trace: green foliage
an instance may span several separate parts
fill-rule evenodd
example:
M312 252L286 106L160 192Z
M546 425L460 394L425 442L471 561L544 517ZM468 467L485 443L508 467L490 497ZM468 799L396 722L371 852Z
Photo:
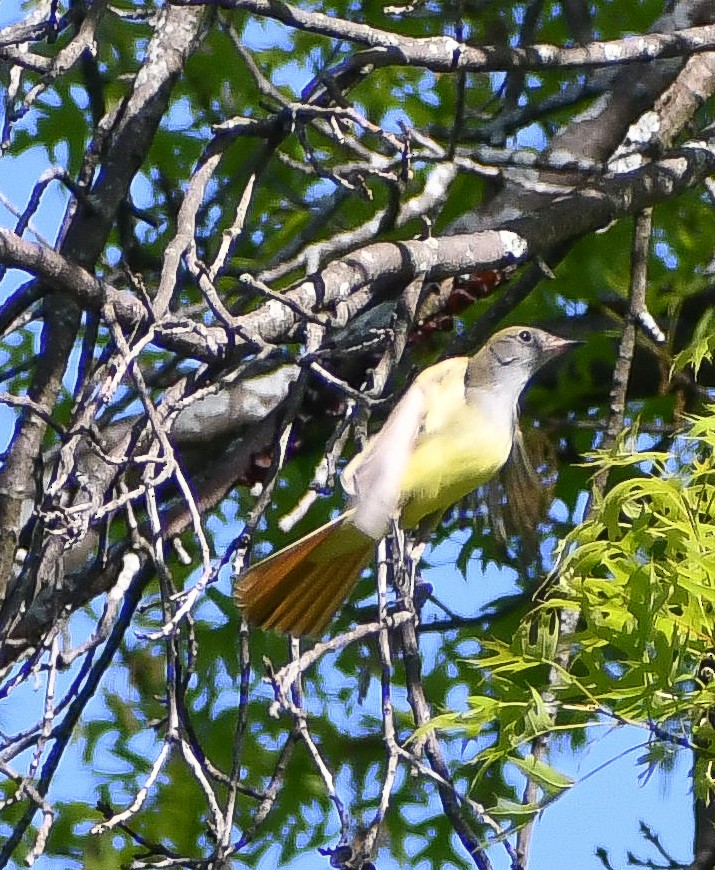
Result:
M715 689L695 683L698 666L715 644L715 407L704 416L695 418L680 443L681 453L633 450L633 438L623 438L613 452L592 455L592 468L629 469L631 474L595 501L587 519L562 540L545 600L526 616L510 642L482 641L480 657L471 661L481 693L469 696L467 711L440 715L430 725L488 743L471 758L475 790L495 766L512 765L541 788L542 802L532 807L514 806L501 797L487 812L519 824L576 784L531 753L534 740L546 734L569 733L577 743L605 721L639 726L650 741L650 750L639 762L668 770L673 746L690 746L696 750L696 792L705 799L715 783L715 733L711 724ZM574 627L559 637L556 626L563 621Z
M705 310L697 324L693 334L693 339L689 346L679 353L673 363L673 369L678 371L682 370L687 366L691 366L696 377L704 361L711 361L715 352L715 308L710 307Z
M540 375L523 404L522 426L539 448L539 473L553 484L553 508L538 526L532 550L512 529L499 530L495 505L508 500L501 489L488 509L483 492L454 509L435 533L434 543L460 540L453 559L466 578L476 567L512 569L513 587L479 608L470 586L453 602L437 588L434 595L462 615L438 633L431 625L445 614L432 600L424 608L421 639L423 684L433 711L451 711L455 697L470 696L463 712L445 712L434 720L454 769L471 757L465 773L472 794L502 826L519 826L578 785L533 750L534 739L564 734L577 749L602 722L636 724L652 745L642 764L668 766L663 732L696 744L698 794L715 785L715 734L709 714L715 690L696 686L693 678L701 657L712 647L715 598L715 484L713 419L698 417L674 460L671 439L675 407L697 408L697 389L678 394L667 385L666 353L656 356L639 345L630 385L627 419L638 417L649 449L634 454L625 438L614 453L582 465L602 433L630 275L632 221L624 220L574 243L555 272L508 314L513 322L538 323L565 334L585 323L587 344L557 371ZM209 265L232 222L249 178L256 177L250 207L216 291L231 312L246 313L259 305L235 281L244 270L257 274L315 245L310 263L294 262L271 286L278 291L337 255L319 245L360 230L382 210L388 216L370 240L405 239L427 232L420 221L395 228L392 207L420 194L437 161L414 135L412 177L397 180L382 168L402 155L370 126L336 124L339 136L290 115L290 106L310 79L350 58L357 47L236 11L213 9L199 47L179 78L132 190L130 203L100 257L98 272L125 290L126 273L115 268L117 250L152 295L187 185L218 124L235 117L287 123L269 142L260 136L239 136L222 152L197 217L195 258ZM143 786L167 734L166 645L136 635L163 624L156 585L149 586L137 617L78 732L74 751L93 775L91 800L61 798L47 851L90 867L129 866L137 845L127 831L89 837L86 830L100 819L95 797L116 810L129 805ZM584 76L580 69L525 74L512 107L505 92L521 75L470 74L459 76L394 65L369 74L345 96L369 122L403 136L398 121L444 148L502 144L516 133L529 149L591 105L584 100L495 135L489 125L515 107L535 108ZM307 672L303 685L312 736L348 800L356 828L373 818L386 765L380 714L380 658L373 638L348 645ZM121 17L116 10L136 11L136 2L111 3L97 33L97 92L80 66L74 66L35 101L9 144L10 157L37 150L75 177L95 136L92 99L112 111L128 93L152 32L151 19ZM655 209L647 305L670 335L676 370L707 376L715 345L715 303L709 283L711 205L696 190ZM176 643L184 684L185 723L206 761L226 777L231 770L240 699L239 618L229 591L229 568L205 594ZM233 835L236 840L249 829L294 727L290 716L273 717L266 661L279 668L288 658L287 642L269 632L252 633L241 783ZM254 866L278 843L282 862L338 841L340 824L312 759L301 743L290 754L276 804L235 866ZM411 14L388 16L383 1L301 5L412 36L453 35L461 25L469 42L518 45L523 39L524 2L416 3ZM400 774L384 824L384 849L404 866L464 866L463 853L438 802L435 783ZM210 807L176 746L131 827L145 840L203 859L210 851ZM252 543L257 553L286 543L277 523L301 501L333 430L335 409L325 401L298 435ZM453 330L412 345L388 389L399 390L416 369L444 354L452 335L466 332L506 297L501 285L455 316ZM660 0L590 3L592 31L606 37L646 31L663 9ZM495 194L502 182L469 170L460 173L432 218L435 235ZM2 346L5 391L27 396L40 349L35 324L19 328ZM246 486L217 506L205 523L213 554L221 557L256 501ZM334 634L376 615L374 577L366 576L330 628ZM182 361L153 344L141 352L141 363L157 402ZM398 648L392 684L398 739L407 742L415 729ZM560 2L545 2L532 40L562 43L572 39ZM593 468L611 468L614 486L575 530ZM322 496L290 534L297 536L326 520L343 503L339 488ZM181 268L172 308L180 313L204 302L196 282ZM101 425L128 415L136 396L127 390L103 411ZM58 423L69 421L75 398L67 390L51 412ZM533 605L560 539L560 557L545 599ZM130 538L129 524L119 515L109 529L110 545ZM173 561L169 565L178 591L195 582L189 570ZM562 613L578 615L575 631L560 642L558 627ZM539 801L520 802L524 777L539 785ZM3 813L2 836L22 814L16 804ZM54 56L68 43L66 35L41 50ZM298 354L300 335L279 349L288 357ZM197 543L186 533L185 547L198 565ZM216 315L203 307L196 325L211 324ZM95 359L107 349L107 333L100 330ZM703 124L713 120L711 100L701 108ZM248 56L273 91L262 90ZM59 445L57 433L48 429L45 448ZM27 72L25 94L40 80ZM222 449L212 443L198 447L199 454ZM344 168L360 162L359 179Z

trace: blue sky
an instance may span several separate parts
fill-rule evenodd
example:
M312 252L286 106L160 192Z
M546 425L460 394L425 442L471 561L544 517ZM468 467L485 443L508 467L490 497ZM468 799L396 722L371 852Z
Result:
M632 851L641 857L652 856L639 834L639 821L643 819L659 834L666 849L681 860L689 860L692 850L693 825L688 773L692 761L688 753L681 751L673 772L666 777L657 773L645 783L638 782L642 769L636 763L647 733L636 728L603 726L585 749L574 756L566 746L556 745L550 763L579 781L572 790L546 810L536 826L530 870L550 870L565 863L579 870L600 870L602 864L595 856L595 848L602 845L608 852L615 868L627 867L626 851ZM459 602L467 601L472 613L479 602L484 606L513 587L511 574L490 569L484 575L473 565L467 585L453 566L457 545L448 542L431 555L437 566L426 571L427 578L438 588L442 598L459 610ZM0 160L0 194L20 209L24 208L36 177L51 164L47 154L39 146L16 157L9 153ZM90 804L94 802L96 782L90 771L81 772L77 752L64 759L53 796L76 798L85 794ZM58 183L53 183L45 194L34 224L47 239L54 239L66 198ZM0 449L4 449L10 437L12 414L5 406L0 405ZM18 703L12 703L0 711L4 731L19 725ZM0 27L18 18L18 4L13 0L5 0L0 9ZM284 870L306 870L317 867L316 855L310 854L289 864ZM491 854L496 870L508 870L507 853L496 847ZM15 272L0 287L0 298L4 298L22 277ZM0 225L13 228L15 218L0 204ZM278 865L273 851L258 865L261 870L270 870ZM379 870L392 870L398 865L388 857L380 855ZM285 72L292 78L302 75L298 67ZM297 92L310 78L308 72L304 81L296 81ZM45 862L43 866L64 866L64 862ZM79 624L91 625L85 617L79 617ZM604 770L589 776L606 763Z

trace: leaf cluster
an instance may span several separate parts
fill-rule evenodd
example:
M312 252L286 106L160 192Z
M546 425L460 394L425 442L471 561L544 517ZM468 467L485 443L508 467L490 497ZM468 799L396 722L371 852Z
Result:
M611 452L592 455L597 467L629 470L629 475L592 504L588 517L562 540L549 584L536 608L525 616L510 642L483 639L479 656L469 661L477 674L478 694L470 694L465 712L440 715L432 724L450 731L457 730L473 741L473 787L477 793L506 766L512 766L540 786L542 800L526 807L501 797L488 811L506 816L519 825L575 784L547 763L537 748L543 735L568 735L576 748L605 726L630 725L640 729L649 748L640 763L667 770L676 749L691 748L696 754L695 792L707 801L712 790L715 753L713 738L713 686L697 680L700 663L708 658L715 644L715 417L710 408L705 416L695 418L676 444L680 453L632 449L638 438L623 438Z

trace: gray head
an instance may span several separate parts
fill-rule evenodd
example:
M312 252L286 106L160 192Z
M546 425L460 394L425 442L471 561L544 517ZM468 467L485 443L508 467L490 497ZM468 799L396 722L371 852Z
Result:
M560 338L535 327L513 326L502 330L495 334L469 362L465 380L467 390L500 389L515 402L532 376L551 359L581 344L581 342Z

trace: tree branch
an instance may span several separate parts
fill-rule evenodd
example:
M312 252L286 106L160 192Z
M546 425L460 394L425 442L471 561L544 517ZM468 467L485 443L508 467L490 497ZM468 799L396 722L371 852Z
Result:
M515 47L506 45L472 46L447 36L427 37L412 37L364 24L301 9L286 2L276 4L267 0L171 0L177 6L218 6L225 9L242 9L305 31L368 46L375 51L362 57L362 66L412 65L438 72L494 72L508 70L564 69L608 66L680 57L715 49L715 25L706 25L676 30L670 33L641 34L635 39L630 37L570 47L543 44Z

